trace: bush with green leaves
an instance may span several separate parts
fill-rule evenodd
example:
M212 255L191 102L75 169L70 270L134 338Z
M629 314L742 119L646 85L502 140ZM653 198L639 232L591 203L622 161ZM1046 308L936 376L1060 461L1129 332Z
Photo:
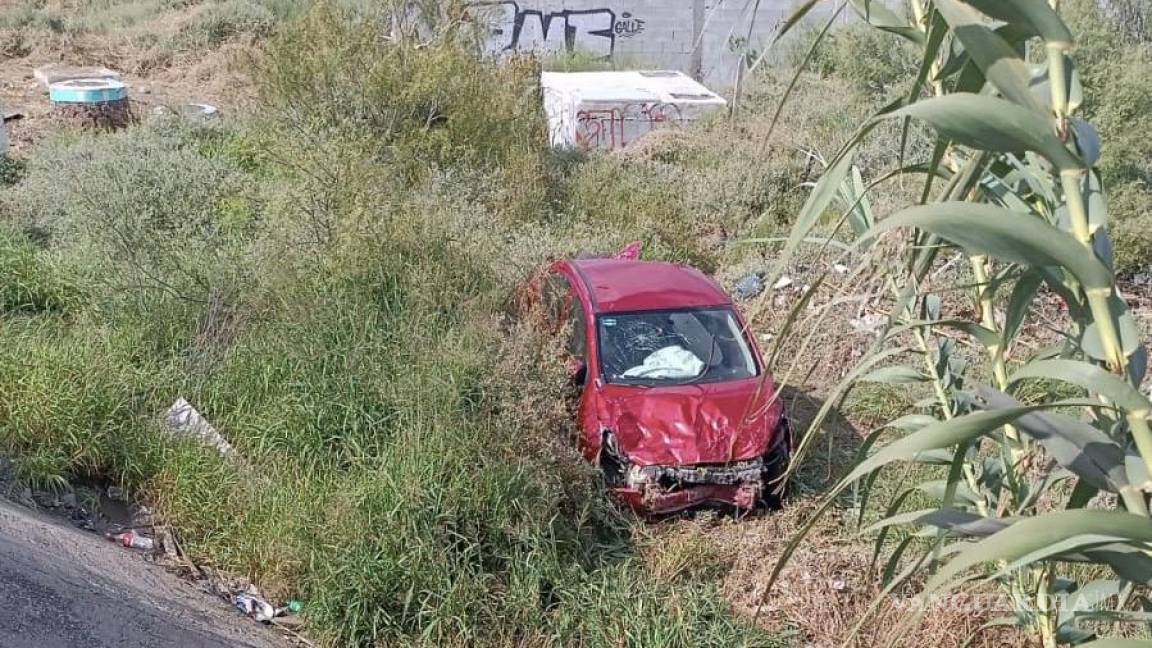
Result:
M1076 68L1084 86L1093 89L1083 97L1080 114L1095 125L1106 142L1097 167L1114 198L1109 207L1117 229L1113 233L1116 250L1116 269L1123 277L1149 269L1149 249L1143 215L1152 199L1152 146L1144 135L1152 126L1152 50L1146 36L1150 8L1132 0L1061 0L1062 16L1079 36L1075 45ZM852 84L865 91L890 99L912 86L920 60L913 43L888 38L886 34L859 22L831 30L814 52L807 69ZM808 39L794 39L791 61L797 64L805 58ZM856 3L863 9L868 3Z
M214 48L226 42L240 38L261 39L271 35L278 23L278 17L259 0L225 0L222 2L206 5L196 15L194 19L183 28L180 38L188 44L200 47Z
M7 227L0 225L0 313L24 313L63 312L69 310L80 298L79 291L64 270L22 233L11 230Z
M238 260L255 252L253 245L260 216L260 199L242 183L239 170L227 159L204 157L196 147L211 136L211 129L162 120L142 128L107 136L85 134L56 141L29 160L26 180L13 188L3 200L24 229L52 242L57 249L67 249L69 262L89 273L95 270L110 289L145 286L192 301L207 301L211 293L236 291Z
M1118 272L1125 274L1147 271L1152 261L1147 224L1148 209L1152 204L1152 143L1142 134L1152 127L1152 51L1147 43L1125 41L1121 34L1125 27L1136 27L1131 21L1121 25L1112 20L1107 9L1090 0L1068 0L1066 10L1070 21L1081 35L1077 50L1077 65L1085 86L1094 90L1084 97L1083 116L1097 126L1106 144L1102 150L1099 168L1111 195L1110 209L1117 226L1115 236Z
M893 40L866 25L854 24L830 32L814 55L809 69L823 76L833 76L847 81L863 91L876 96L886 97L905 91L915 76L918 63L917 51L909 43ZM795 52L792 56L796 63L802 56L802 52Z

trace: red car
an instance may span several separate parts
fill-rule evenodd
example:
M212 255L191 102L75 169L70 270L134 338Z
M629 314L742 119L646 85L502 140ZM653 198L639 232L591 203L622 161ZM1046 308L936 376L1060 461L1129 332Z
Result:
M773 498L783 488L776 482L787 466L792 442L776 384L766 373L761 353L729 296L714 282L696 269L674 264L615 257L556 261L538 285L538 298L557 330L569 330L566 351L570 376L580 388L578 420L582 455L600 466L612 491L637 510L658 515L708 503L730 505L745 511Z

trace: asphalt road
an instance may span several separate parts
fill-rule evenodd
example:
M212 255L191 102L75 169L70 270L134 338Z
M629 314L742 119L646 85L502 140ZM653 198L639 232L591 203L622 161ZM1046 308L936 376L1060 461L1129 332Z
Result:
M149 563L141 557L94 534L80 531L61 521L0 499L0 648L120 648L143 647L206 648L226 647L271 648L286 645L280 636L229 608L225 602Z

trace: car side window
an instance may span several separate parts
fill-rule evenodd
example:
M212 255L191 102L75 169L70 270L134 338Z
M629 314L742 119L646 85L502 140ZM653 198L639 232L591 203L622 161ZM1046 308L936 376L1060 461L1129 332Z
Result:
M572 295L570 336L568 342L567 348L570 354L581 359L585 359L586 347L586 323L583 308L579 299Z
M568 304L570 297L570 289L566 278L559 274L548 274L543 287L542 304L551 325L558 328L563 324L568 315Z
M586 324L584 311L578 298L573 291L567 278L560 274L551 274L546 279L543 290L542 301L548 317L554 328L554 332L558 333L566 327L568 332L565 348L573 356L584 359L586 351Z

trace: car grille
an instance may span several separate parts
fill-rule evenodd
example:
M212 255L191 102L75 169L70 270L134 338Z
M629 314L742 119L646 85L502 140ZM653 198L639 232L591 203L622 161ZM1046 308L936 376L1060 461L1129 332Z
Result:
M642 466L638 471L646 481L665 484L715 484L728 485L756 481L762 478L763 463L761 458L749 461L735 462L726 464L676 466Z

